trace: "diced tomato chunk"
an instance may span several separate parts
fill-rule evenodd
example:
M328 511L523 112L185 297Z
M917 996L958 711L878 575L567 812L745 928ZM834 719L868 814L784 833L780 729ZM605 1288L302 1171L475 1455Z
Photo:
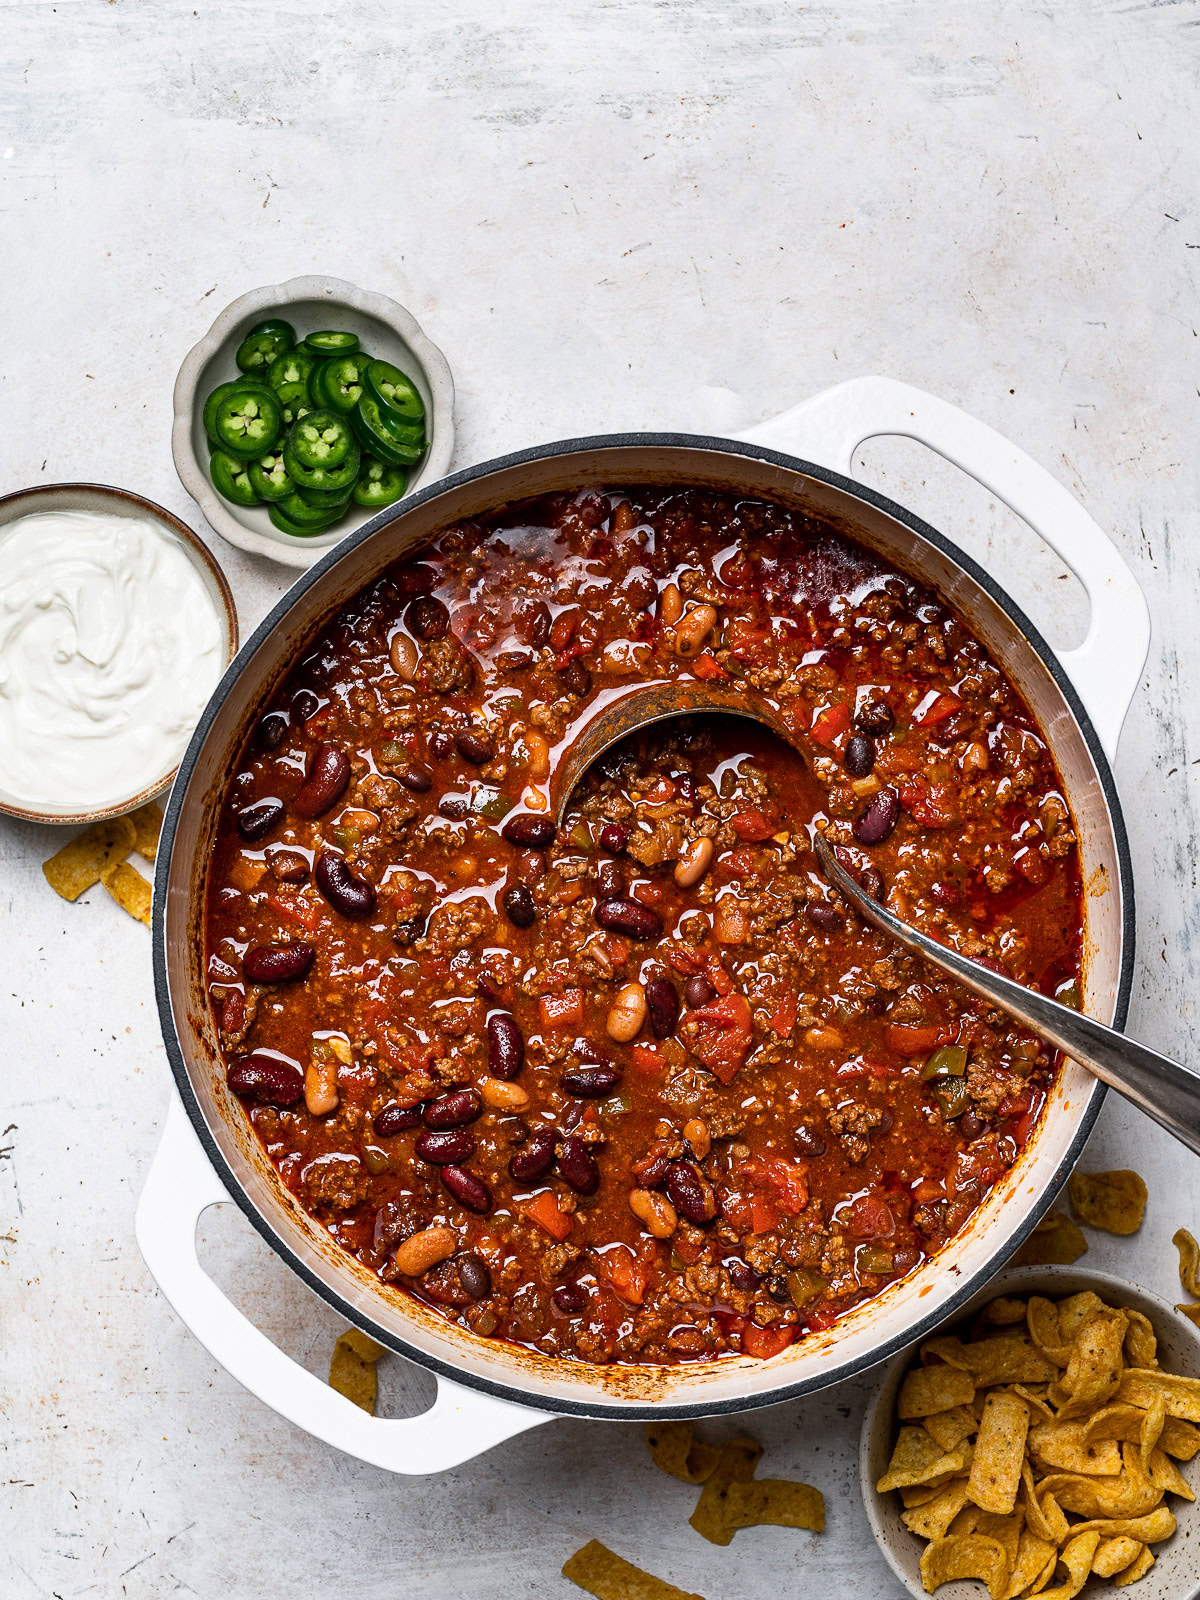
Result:
M692 1011L687 1019L686 1035L690 1048L705 1066L724 1084L729 1084L743 1065L752 1041L752 1019L749 1006L743 995L730 992Z
M742 1349L744 1354L760 1359L767 1359L780 1353L794 1341L798 1332L796 1324L777 1324L765 1328L749 1321L742 1331Z
M570 988L560 995L546 995L539 998L539 1016L543 1027L554 1029L563 1029L580 1026L584 1019L584 991Z
M933 727L947 719L962 706L962 701L955 696L947 693L931 690L924 697L913 712L911 720L914 726L925 727Z
M895 1218L885 1201L876 1195L867 1194L860 1197L852 1204L844 1229L849 1237L857 1239L866 1239L892 1236L895 1230Z
M927 1055L952 1036L951 1030L941 1024L916 1025L904 1024L889 1024L885 1030L885 1041L888 1049L899 1055L914 1058Z
M838 738L850 728L851 712L849 705L842 701L823 710L814 721L811 730L811 737L817 743L827 748L832 747Z
M704 971L713 987L719 996L728 995L732 989L732 980L718 957L710 956L704 964Z
M954 789L948 784L931 782L920 774L900 786L898 792L902 806L923 826L929 828L946 828L959 820L959 810Z
M706 650L697 656L692 665L692 669L696 677L704 681L718 681L727 679L729 675L713 655Z
M673 945L668 954L668 959L677 972L683 976L693 976L699 974L704 968L704 959L683 945Z
M281 917L311 931L317 928L321 921L321 907L314 902L298 897L294 898L271 894L268 898L268 906Z
M572 1229L573 1217L561 1211L557 1196L552 1190L546 1190L524 1203L520 1208L523 1215L541 1227L548 1234L558 1242L564 1241Z
M771 1029L781 1036L786 1036L791 1032L795 1022L797 1010L797 998L795 993L789 993L768 1019Z
M636 1069L649 1073L661 1072L665 1064L661 1049L658 1045L645 1042L633 1044L631 1054L632 1064Z
M651 1264L648 1260L638 1257L623 1243L599 1254L597 1266L599 1273L623 1299L632 1304L641 1305L650 1282Z
M775 824L758 808L749 808L734 813L729 819L730 825L739 838L749 842L760 842L770 837L775 830Z

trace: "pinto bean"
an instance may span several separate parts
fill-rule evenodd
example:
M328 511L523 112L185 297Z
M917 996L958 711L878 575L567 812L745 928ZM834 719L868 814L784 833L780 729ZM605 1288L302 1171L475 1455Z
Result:
M423 1112L424 1124L431 1129L454 1129L471 1122L478 1118L482 1110L482 1102L479 1092L472 1088L463 1088L426 1103Z
M580 1064L561 1075L560 1084L564 1091L579 1098L603 1098L612 1092L621 1082L623 1072L609 1063Z
M255 1100L261 1104L283 1108L298 1104L304 1093L304 1081L300 1072L295 1066L270 1056L256 1053L239 1059L230 1064L227 1070L227 1084L231 1091L241 1097Z
M469 1159L476 1147L475 1137L464 1128L430 1129L419 1135L414 1143L415 1153L423 1160L436 1165L457 1164Z
M557 1147L558 1168L564 1180L577 1192L587 1195L595 1193L600 1183L600 1174L598 1166L585 1143L575 1135L568 1135Z
M718 943L732 945L743 943L748 936L749 928L745 907L734 895L726 894L718 902L714 912L713 933Z
M481 766L492 760L495 755L495 745L483 735L472 729L458 730L454 737L459 754L472 765Z
M394 1103L382 1108L374 1117L373 1126L376 1136L380 1138L390 1138L421 1125L422 1116L420 1107L404 1107Z
M455 1257L454 1262L458 1277L463 1289L475 1302L488 1297L492 1291L492 1280L490 1271L482 1256L474 1252L463 1252Z
M678 1218L674 1207L666 1197L649 1190L639 1188L631 1191L629 1197L630 1210L643 1224L653 1237L663 1239L670 1237L678 1228Z
M895 790L885 786L871 801L865 810L853 824L853 835L861 844L874 845L884 842L895 828L899 815L899 799Z
M677 584L671 582L666 585L661 593L659 605L660 622L664 628L673 627L680 619L683 613L683 599Z
M392 636L389 647L389 658L392 668L403 681L413 682L419 662L419 655L416 643L403 631L398 631Z
M397 1270L405 1276L419 1277L431 1267L450 1257L455 1251L457 1240L453 1230L445 1226L434 1226L414 1234L400 1244L395 1251L394 1260Z
M259 800L245 807L238 812L236 820L238 829L244 839L251 843L259 840L272 830L282 819L285 813L283 801L273 797Z
M640 1031L648 1015L647 993L641 982L634 981L621 986L608 1013L606 1019L606 1031L615 1042L625 1043L632 1041Z
M712 838L702 836L689 842L681 852L674 870L674 878L677 885L682 888L691 888L707 873L716 851Z
M668 1166L665 1179L667 1193L678 1212L688 1221L696 1225L702 1225L712 1220L716 1213L716 1197L711 1187L696 1164L683 1160L675 1160Z
M481 1215L490 1212L492 1205L492 1195L486 1184L474 1174L457 1165L442 1166L440 1175L444 1186L464 1208Z
M339 1104L338 1083L338 1061L332 1057L323 1057L310 1062L306 1068L304 1082L304 1096L308 1112L314 1116L323 1116L335 1110Z
M521 1183L536 1182L548 1172L555 1159L555 1150L558 1136L554 1128L542 1127L533 1132L521 1149L509 1159L509 1172L513 1179Z
M443 638L449 629L449 612L444 603L431 595L423 594L416 597L409 605L406 616L408 627L417 637L426 642Z
M524 1111L530 1104L530 1098L527 1092L517 1084L493 1078L483 1080L478 1091L484 1103L492 1109L514 1112Z
M351 771L349 759L340 747L331 743L322 743L315 749L307 777L292 800L292 810L299 816L306 819L315 819L329 810L344 793L350 781Z
M506 842L524 849L547 849L554 841L557 831L554 821L548 816L531 812L523 812L507 819L500 830Z
M684 1126L683 1135L697 1161L702 1161L708 1154L711 1148L712 1141L708 1126L702 1119L696 1118L688 1121Z
M495 1012L488 1018L487 1023L489 1071L493 1077L504 1080L512 1080L521 1069L524 1059L524 1041L520 1028L512 1014L507 1012Z
M341 856L325 850L318 857L314 871L314 878L321 893L334 908L344 916L357 919L370 915L375 910L376 898L374 889L369 883L353 874Z
M700 604L685 614L674 626L673 647L676 655L685 659L693 657L702 650L718 619L717 610L711 604Z
M264 984L297 981L305 976L311 967L315 954L314 946L302 941L293 941L280 945L257 946L248 951L243 959L243 972L250 981Z
M631 898L619 897L600 902L595 909L595 920L605 930L640 942L653 942L661 938L663 931L662 918L650 908Z
M504 911L509 920L515 927L523 929L532 925L537 915L536 904L528 886L522 883L508 885L501 895L501 903Z
M675 985L667 978L660 977L651 980L646 986L646 997L652 1031L657 1039L667 1038L675 1031L680 1011L679 995Z
M550 747L544 736L534 730L527 730L522 737L527 757L527 772L530 780L536 782L544 780L550 773Z

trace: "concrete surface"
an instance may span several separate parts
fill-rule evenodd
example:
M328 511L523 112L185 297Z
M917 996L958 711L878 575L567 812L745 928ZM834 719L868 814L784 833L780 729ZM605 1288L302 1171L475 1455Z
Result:
M459 464L551 437L615 428L737 429L844 377L882 371L942 394L1010 434L1071 485L1126 552L1149 596L1157 634L1118 760L1140 893L1133 1028L1153 1044L1196 1057L1198 770L1185 724L1200 655L1195 515L1200 235L1196 101L1200 12L1195 3L926 3L639 0L426 0L418 6L222 0L0 1L0 489L86 477L139 489L204 529L170 465L170 391L179 360L222 305L248 287L307 271L330 272L399 297L446 350L459 384ZM3 990L0 1077L0 1591L4 1596L249 1597L294 1590L334 1600L499 1600L575 1593L557 1573L564 1556L591 1535L708 1599L898 1594L870 1540L855 1491L853 1457L863 1384L752 1418L770 1475L803 1475L827 1492L828 1533L757 1530L716 1551L686 1527L691 1491L652 1472L636 1427L557 1422L439 1479L398 1480L332 1453L268 1412L217 1369L155 1291L133 1246L132 1213L168 1098L167 1076L151 1002L147 935L101 893L66 907L41 880L52 832L0 824ZM1076 587L1022 527L914 445L872 446L863 471L982 557L1059 643L1077 637L1086 614ZM1174 1226L1197 1222L1197 1164L1111 1101L1087 1160L1141 1168L1153 1189L1146 1225L1135 1240L1094 1242L1090 1260L1172 1293ZM338 1325L233 1216L209 1213L204 1257L241 1305L313 1370L324 1370ZM287 574L212 537L249 627L287 583ZM383 1365L384 1408L419 1407L427 1381L394 1358Z

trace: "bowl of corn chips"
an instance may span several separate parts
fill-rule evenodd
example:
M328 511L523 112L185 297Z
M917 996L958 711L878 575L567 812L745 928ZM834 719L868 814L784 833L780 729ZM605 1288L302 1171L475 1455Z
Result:
M1065 1267L1022 1267L1000 1275L953 1324L883 1366L865 1418L859 1459L864 1505L882 1552L913 1600L936 1592L942 1600L1070 1599L1136 1584L1138 1600L1186 1600L1200 1593L1200 1549L1189 1536L1198 1522L1188 1464L1200 1451L1200 1328L1159 1296L1111 1275Z

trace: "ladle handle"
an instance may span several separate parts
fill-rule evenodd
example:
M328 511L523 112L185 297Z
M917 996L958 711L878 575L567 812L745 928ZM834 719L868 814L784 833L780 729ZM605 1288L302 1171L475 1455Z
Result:
M1127 1098L1195 1153L1200 1155L1200 1075L1103 1024L985 967L932 940L870 898L821 844L817 854L826 876L863 919L891 936L898 943L959 980L967 989L994 1003Z
M1091 604L1088 633L1078 649L1057 652L1090 718L1105 754L1112 758L1148 652L1151 625L1144 597L1130 570L1105 533L1068 490L1032 458L993 429L950 404L909 385L881 377L865 377L842 383L744 433L745 440L805 458L851 477L855 450L867 439L882 435L909 437L927 446L973 477L1026 522L1055 551L1083 584Z

